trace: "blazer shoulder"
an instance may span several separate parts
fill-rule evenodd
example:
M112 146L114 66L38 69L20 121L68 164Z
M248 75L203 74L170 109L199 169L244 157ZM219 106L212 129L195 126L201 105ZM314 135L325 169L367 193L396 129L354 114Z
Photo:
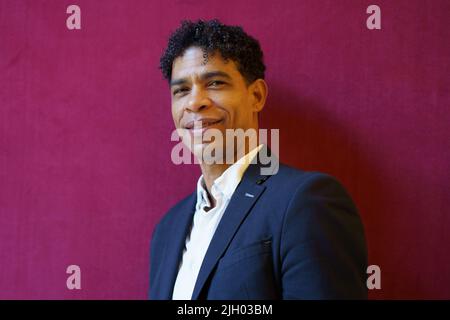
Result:
M311 199L311 197L327 197L345 199L354 204L351 196L343 184L338 178L326 173L315 171L306 171L288 166L281 163L278 173L268 179L269 185L273 193L290 202L299 197L305 199Z
M194 207L196 199L196 192L193 192L185 197L170 208L164 216L160 220L158 224L158 228L163 228L168 225L171 225L173 221L175 221L181 217L181 215L190 213Z
M325 183L329 184L342 186L342 183L335 177L329 174L323 172L315 171L307 171L300 169L284 164L280 164L278 172L274 176L272 182L279 183L288 184L296 189L306 186L310 184L321 183Z

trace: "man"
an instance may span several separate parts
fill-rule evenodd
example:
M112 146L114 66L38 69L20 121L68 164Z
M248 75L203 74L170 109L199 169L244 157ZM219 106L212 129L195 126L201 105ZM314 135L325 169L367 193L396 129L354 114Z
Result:
M218 142L203 138L208 131L215 130L222 133L225 143L223 148L218 146L215 153L200 161L202 174L197 183L197 190L172 208L155 228L151 243L150 299L363 299L367 297L366 278L366 250L363 227L354 204L340 183L330 176L315 172L306 172L282 165L268 174L263 172L262 158L270 149L258 140L256 146L246 139L234 145L226 137L226 130L258 130L258 115L264 106L267 94L267 86L264 80L263 56L258 42L238 27L224 25L216 20L185 22L170 37L168 46L161 59L161 68L164 76L169 81L172 99L172 117L182 139L198 159L202 158L207 147ZM231 163L222 161L231 152Z

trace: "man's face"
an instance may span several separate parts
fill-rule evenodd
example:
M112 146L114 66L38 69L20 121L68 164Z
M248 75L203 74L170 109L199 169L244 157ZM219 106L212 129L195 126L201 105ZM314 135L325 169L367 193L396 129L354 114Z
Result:
M225 130L240 128L244 130L252 128L256 130L258 128L257 115L261 108L260 103L252 85L247 86L245 80L232 60L225 61L219 53L209 55L206 65L203 50L197 47L191 47L186 50L183 56L176 58L173 64L171 84L172 114L175 125L181 134L182 140L191 148L187 141L191 142L195 136L203 136L207 130L213 128L221 131L224 143L226 139ZM200 138L192 151L197 157L199 152L206 143Z

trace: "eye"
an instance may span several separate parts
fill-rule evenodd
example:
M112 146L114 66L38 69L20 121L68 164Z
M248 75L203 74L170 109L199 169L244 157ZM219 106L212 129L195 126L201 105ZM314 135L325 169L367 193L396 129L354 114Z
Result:
M218 80L213 80L215 81L211 81L208 85L208 86L213 87L218 87L225 84L225 82Z
M175 96L179 96L183 94L187 91L188 91L188 88L184 87L180 87L182 88L178 88L173 91L173 95Z

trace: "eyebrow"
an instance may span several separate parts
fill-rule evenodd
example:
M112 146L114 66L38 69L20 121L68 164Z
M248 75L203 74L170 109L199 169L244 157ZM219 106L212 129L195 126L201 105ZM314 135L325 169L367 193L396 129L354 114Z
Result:
M225 72L221 71L210 71L212 72L207 72L201 75L200 78L203 81L216 77L222 77L227 79L230 80L232 79L230 75ZM184 84L188 82L187 79L188 78L183 78L179 79L176 79L171 81L170 84L171 88L173 86Z

